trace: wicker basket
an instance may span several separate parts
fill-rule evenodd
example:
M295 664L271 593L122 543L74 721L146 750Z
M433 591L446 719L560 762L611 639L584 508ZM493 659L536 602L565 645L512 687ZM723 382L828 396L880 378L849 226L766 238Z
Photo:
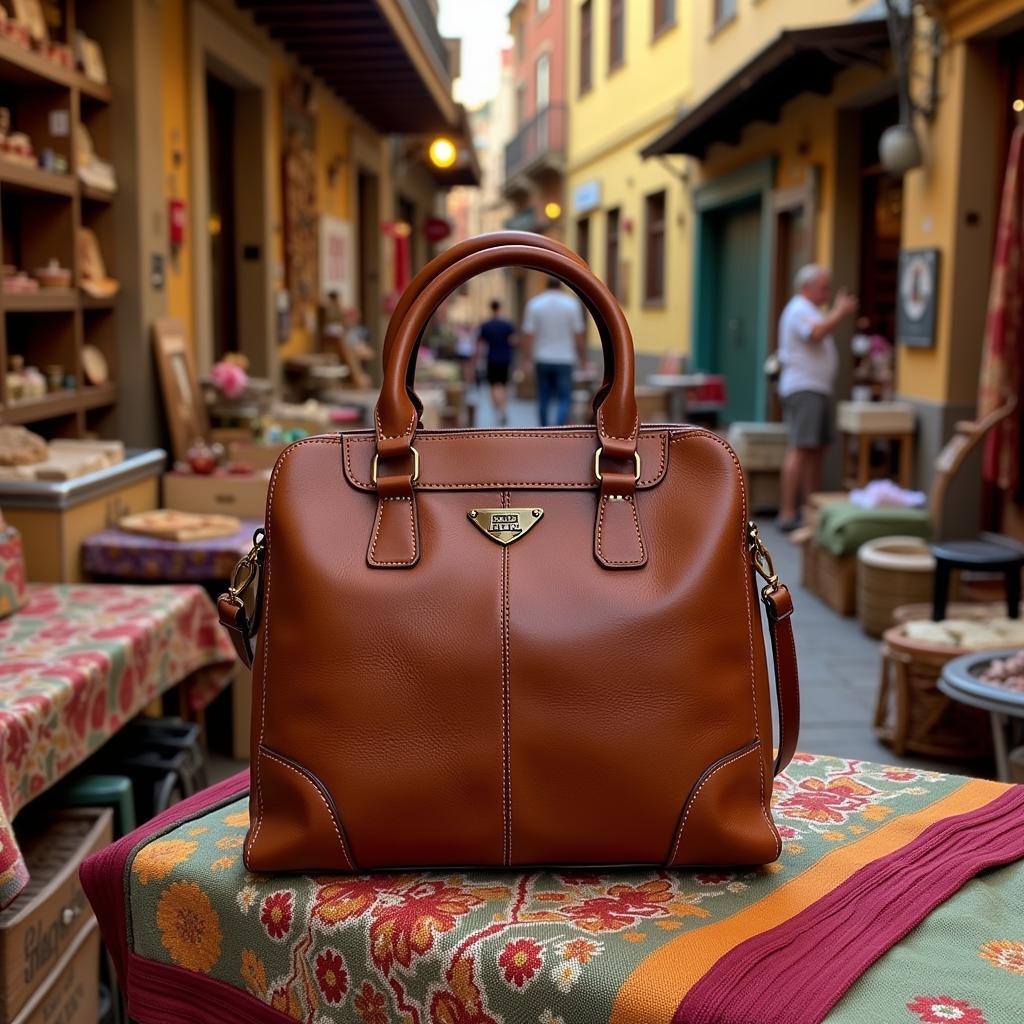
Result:
M887 629L883 635L881 677L874 724L876 735L900 757L908 751L932 757L959 759L975 759L993 754L989 713L954 700L941 692L936 684L946 663L970 651L953 645L941 645L907 638L904 624Z
M931 596L934 577L934 559L924 541L916 537L895 536L867 542L858 550L856 610L859 621L865 633L878 638L893 624L893 613L897 607L907 604L927 601Z

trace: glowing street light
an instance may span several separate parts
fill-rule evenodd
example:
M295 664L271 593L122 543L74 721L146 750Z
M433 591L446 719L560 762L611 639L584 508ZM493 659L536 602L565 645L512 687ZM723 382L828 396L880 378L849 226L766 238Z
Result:
M554 201L550 201L544 205L544 214L548 219L553 221L558 219L563 211L560 204Z
M431 140L428 153L431 164L440 169L447 169L453 166L457 157L457 150L455 144L448 138L442 136Z

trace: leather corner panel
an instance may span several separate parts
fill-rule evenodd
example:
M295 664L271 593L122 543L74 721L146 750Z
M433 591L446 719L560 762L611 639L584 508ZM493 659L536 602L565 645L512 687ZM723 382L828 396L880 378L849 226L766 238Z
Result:
M420 457L421 472L416 484L416 491L538 488L558 490L595 490L598 485L593 469L598 440L593 427L581 427L572 429L536 431L513 430L419 431L414 442ZM339 438L345 476L351 486L363 491L375 491L371 477L371 464L375 448L375 435L364 432L347 432ZM636 486L639 490L655 487L664 477L667 467L668 430L647 428L640 433L637 449L640 455L641 474Z
M255 780L252 792L256 799L251 809L251 823L244 850L244 861L249 871L270 872L283 862L294 865L293 870L356 870L357 866L350 856L347 840L334 799L324 785L302 765L291 759L261 747L257 753ZM286 809L286 814L274 813L274 809Z
M777 859L781 849L781 842L765 806L765 783L762 745L755 739L741 749L721 758L707 770L692 789L684 805L667 862L669 867L704 865L768 863Z

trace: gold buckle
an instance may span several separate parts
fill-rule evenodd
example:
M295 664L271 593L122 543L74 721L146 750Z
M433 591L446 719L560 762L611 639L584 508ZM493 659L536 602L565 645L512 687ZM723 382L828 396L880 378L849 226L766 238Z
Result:
M241 598L256 577L263 557L263 549L265 541L265 530L261 527L254 532L253 545L249 552L240 559L233 570L228 592L237 599Z
M409 450L411 451L413 459L413 469L411 481L414 485L418 480L420 475L420 457L418 451L414 446L410 445ZM373 485L376 486L378 482L378 476L379 454L375 453L372 460L371 467L371 480Z
M596 450L594 458L594 476L599 483L603 478L600 468L600 460L603 453L603 446ZM641 460L639 451L634 450L635 473L634 477L635 481L639 481L641 474Z
M748 533L750 541L754 567L756 572L767 583L761 592L763 598L779 589L780 581L775 569L771 553L760 537L757 524L750 520L748 524Z

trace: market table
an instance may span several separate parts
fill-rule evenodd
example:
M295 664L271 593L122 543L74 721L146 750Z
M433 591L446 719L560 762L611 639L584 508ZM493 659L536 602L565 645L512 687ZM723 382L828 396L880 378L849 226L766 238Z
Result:
M0 907L8 905L24 886L28 875L11 826L15 813L83 761L152 700L191 676L210 686L219 685L235 655L218 622L216 610L205 592L197 586L149 586L28 584L26 607L0 622Z
M143 1024L281 1024L296 1019L324 1024L498 1024L846 1024L960 1021L964 1024L1018 1024L1024 988L1024 939L1020 924L1024 880L1024 787L800 753L775 783L774 806L783 846L779 861L761 868L698 871L424 872L352 876L250 875L240 855L248 821L246 772L199 794L84 862L81 876L120 975L131 1017Z
M237 563L252 547L254 531L263 525L262 520L242 519L238 532L222 537L183 541L168 540L114 528L102 530L83 540L81 547L82 572L99 579L125 581L194 582L203 584L213 600L224 589ZM249 760L251 704L251 672L238 662L232 692L232 753L236 759Z
M262 521L242 519L239 531L227 536L185 541L168 540L113 528L104 529L85 538L80 546L82 571L91 576L124 580L137 580L209 583L213 581L228 581L238 560L250 550L254 531L262 525Z
M939 690L954 700L990 712L994 748L998 778L1006 782L1011 779L1009 732L1013 718L1024 721L1024 693L1011 691L1007 688L984 682L979 676L982 669L994 660L1006 658L1019 652L1020 647L1001 650L991 650L972 653L956 658L945 665L937 684Z

